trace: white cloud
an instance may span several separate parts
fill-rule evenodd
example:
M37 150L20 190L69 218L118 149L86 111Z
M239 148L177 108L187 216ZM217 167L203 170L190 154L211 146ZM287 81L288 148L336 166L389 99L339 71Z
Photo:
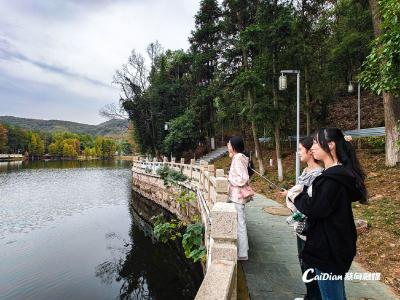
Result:
M6 40L9 52L22 55L26 60L16 57L5 59L0 58L0 66L1 72L14 78L19 78L40 84L53 85L83 97L97 99L103 106L105 99L118 101L118 92L114 89L106 86L111 84L113 74L127 59L133 48L144 54L147 45L157 39L165 48L176 49L182 48L187 49L190 31L194 28L194 16L199 6L198 1L179 0L129 1L104 1L100 2L80 1L25 1L15 2L0 0L0 40ZM54 68L44 68L32 62L38 62ZM92 81L100 81L104 86L93 83ZM6 46L1 42L0 49ZM92 108L97 111L100 107Z

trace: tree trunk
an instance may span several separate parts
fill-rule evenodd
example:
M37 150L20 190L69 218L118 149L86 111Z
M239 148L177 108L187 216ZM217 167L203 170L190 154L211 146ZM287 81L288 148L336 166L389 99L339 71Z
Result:
M372 20L373 24L375 38L381 35L381 17L380 19L378 4L376 0L369 0L370 9L371 9Z
M153 155L156 155L157 151L156 144L155 138L156 140L155 133L155 129L153 115L152 110L150 110L151 125L152 135L152 141L153 151Z
M394 96L394 94L386 92L383 92L384 117L385 119L385 164L390 167L395 166L400 160L400 155L399 150L396 144L397 140L399 137L399 128L397 127L397 123L400 118L400 99ZM369 3L371 10L374 32L376 38L381 35L381 19L379 13L379 9L378 4L376 0L369 0Z
M260 144L258 138L256 127L254 120L252 120L251 123L253 138L254 143L255 147L255 152L259 167L259 173L263 175L265 174L265 170L262 159L262 156ZM249 90L248 92L248 97L251 107L254 105L252 96Z
M390 93L383 92L384 109L385 123L385 162L386 166L392 167L396 165L399 160L400 151L396 143L399 137L399 129L397 123L399 119L400 113L400 98L395 96Z
M276 150L276 154L278 171L278 179L280 182L283 181L283 172L281 155L280 142L280 126L279 121L275 121L274 128L275 146ZM273 67L273 77L272 75L273 81L272 87L273 101L274 109L277 109L278 103L277 104L277 99L276 78L276 71L275 56L275 52L274 52L272 57Z
M262 156L260 144L258 138L256 125L254 120L252 117L251 124L253 138L255 150L255 155L257 159L259 168L259 173L263 175L265 174L265 170L262 159ZM247 51L246 49L242 49L243 57L243 63L245 70L248 70L248 60ZM248 90L247 93L247 97L251 108L253 108L254 104L254 100L250 90Z
M311 135L310 134L310 99L309 80L308 67L306 66L304 67L305 81L305 88L306 106L305 104L306 112L306 128L307 136Z

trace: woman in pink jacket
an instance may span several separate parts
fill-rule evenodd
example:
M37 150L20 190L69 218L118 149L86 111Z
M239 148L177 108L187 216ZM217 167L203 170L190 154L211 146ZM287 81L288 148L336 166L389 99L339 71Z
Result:
M248 169L249 163L249 159L244 153L244 144L242 136L233 136L228 143L228 147L229 155L232 159L228 177L229 185L229 200L235 204L238 216L237 230L238 240L238 260L248 260L248 248L249 250L245 214L245 203L249 200L242 197L241 190L249 185L249 174Z

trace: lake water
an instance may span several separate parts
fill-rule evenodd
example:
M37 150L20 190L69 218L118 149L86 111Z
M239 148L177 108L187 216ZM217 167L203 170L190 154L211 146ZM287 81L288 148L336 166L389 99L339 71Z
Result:
M201 276L198 265L191 264L182 256L177 245L157 243L151 235L151 227L141 219L131 205L131 201L140 201L131 191L131 179L130 162L82 162L72 161L16 163L0 163L0 299L193 299L201 282Z

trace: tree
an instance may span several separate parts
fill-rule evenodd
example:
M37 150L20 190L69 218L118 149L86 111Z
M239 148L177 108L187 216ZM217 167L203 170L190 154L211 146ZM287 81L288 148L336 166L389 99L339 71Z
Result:
M39 133L33 132L28 132L28 136L30 136L30 138L28 144L28 149L29 153L32 157L36 157L41 156L44 154L44 143L42 139L40 137Z
M53 156L57 156L58 154L58 148L56 144L55 143L51 143L48 148L49 152L50 155Z
M215 78L220 54L221 32L220 28L221 24L220 21L222 12L216 0L201 0L199 10L195 17L195 28L191 33L189 40L191 47L190 49L193 56L193 68L191 72L193 83L195 88L192 102L191 109L195 111L199 120L200 129L204 129L207 133L207 137L214 137L215 133L215 122L216 120L214 106L214 101L217 91L211 83Z
M260 1L252 0L240 1L226 0L222 2L224 10L223 13L224 18L223 22L224 34L224 47L227 47L227 51L223 54L228 62L237 62L235 73L231 82L232 86L237 85L244 87L243 96L247 103L247 118L250 122L255 150L255 154L257 159L260 173L264 174L265 170L262 159L262 155L258 137L256 121L252 113L256 104L255 101L255 90L257 87L257 82L252 81L253 75L251 62L253 58L252 53L253 44L250 40L245 38L245 32L255 21L256 11ZM225 64L227 71L231 66Z
M109 139L103 139L102 144L102 153L101 157L104 159L112 159L114 156L117 148L116 144L113 140Z
M28 140L28 136L27 131L24 130L18 127L10 126L6 126L8 130L8 150L12 153L24 153L26 149L27 151Z
M195 115L193 111L187 110L184 114L174 119L169 123L170 127L169 132L164 141L164 153L172 153L176 156L182 156L183 152L187 150L195 151L199 137L199 131L196 120Z
M106 105L100 109L99 113L101 116L111 120L114 119L118 119L125 120L129 119L129 117L126 112L121 106L117 106L115 103L111 103Z
M400 159L400 151L395 142L399 139L399 127L397 126L400 118L400 3L396 0L369 0L374 28L375 39L372 50L365 63L361 79L364 85L379 94L383 93L383 98L385 122L385 162L387 166L395 166Z
M8 131L6 127L1 124L0 125L0 153L7 151L7 147L6 147L8 143Z
M38 151L38 144L37 137L35 133L31 133L30 138L30 140L28 144L28 150L30 154L32 157L37 155Z
M103 150L103 142L104 138L100 136L97 136L95 139L95 147L94 145L95 152L95 156L102 158Z
M72 145L69 144L65 142L63 146L63 157L66 158L77 158L78 154Z

